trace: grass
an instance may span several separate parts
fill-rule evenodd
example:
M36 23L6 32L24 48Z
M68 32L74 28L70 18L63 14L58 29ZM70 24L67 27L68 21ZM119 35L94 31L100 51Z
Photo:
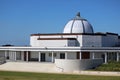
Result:
M103 64L95 69L97 71L115 71L120 72L120 62L111 61L106 64Z
M23 72L18 72L4 71L0 71L0 80L120 80L120 76L94 76L90 75L92 76L88 75L79 75L65 74L52 74L48 73L50 74L46 73L37 73Z

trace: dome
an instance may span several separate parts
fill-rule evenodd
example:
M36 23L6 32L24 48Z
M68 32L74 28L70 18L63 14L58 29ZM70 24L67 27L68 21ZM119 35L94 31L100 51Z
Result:
M78 13L75 18L71 20L66 24L64 28L63 33L94 33L93 29L91 25L87 20L80 17L80 13Z

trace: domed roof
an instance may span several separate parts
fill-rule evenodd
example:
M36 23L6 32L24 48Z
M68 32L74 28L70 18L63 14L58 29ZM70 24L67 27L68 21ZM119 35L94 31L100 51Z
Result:
M93 29L91 25L87 20L80 17L80 12L79 12L74 19L70 20L65 26L63 32L64 33L94 33Z

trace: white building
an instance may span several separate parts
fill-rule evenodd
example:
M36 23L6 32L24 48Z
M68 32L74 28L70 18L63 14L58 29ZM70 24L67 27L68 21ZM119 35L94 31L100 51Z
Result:
M78 13L75 18L71 19L65 26L63 32L64 33L48 34L31 34L30 39L30 46L28 47L24 47L8 46L0 47L0 56L5 58L7 62L8 61L24 61L28 62L32 61L41 62L51 62L55 64L56 66L57 71L59 71L64 70L65 72L72 71L76 71L83 70L96 67L103 63L107 63L109 61L119 61L120 57L120 37L118 34L112 33L107 33L109 32L103 33L94 33L93 28L89 22L86 19L82 18L81 19L80 13Z

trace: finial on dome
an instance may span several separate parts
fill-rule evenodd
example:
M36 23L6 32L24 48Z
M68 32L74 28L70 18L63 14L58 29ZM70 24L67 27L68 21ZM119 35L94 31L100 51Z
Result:
M80 12L78 12L76 16L79 17L80 17Z
M79 11L76 15L77 16L73 19L81 19L80 14L80 13Z

